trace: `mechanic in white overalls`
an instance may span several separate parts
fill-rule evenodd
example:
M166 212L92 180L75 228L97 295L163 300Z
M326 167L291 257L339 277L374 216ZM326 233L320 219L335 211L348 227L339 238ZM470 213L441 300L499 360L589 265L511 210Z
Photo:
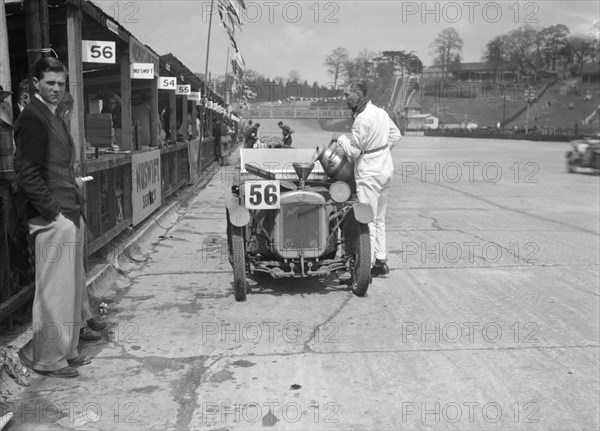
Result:
M343 135L337 137L337 143L349 157L356 161L354 173L357 187L357 194L360 202L370 205L374 214L374 221L369 224L371 244L371 262L373 266L371 272L373 277L390 273L387 264L385 221L385 216L387 204L387 196L391 185L394 168L390 150L398 143L401 138L400 131L390 118L386 111L373 105L367 95L367 85L365 81L357 81L351 83L345 90L344 97L349 107L353 112L354 121L350 138Z

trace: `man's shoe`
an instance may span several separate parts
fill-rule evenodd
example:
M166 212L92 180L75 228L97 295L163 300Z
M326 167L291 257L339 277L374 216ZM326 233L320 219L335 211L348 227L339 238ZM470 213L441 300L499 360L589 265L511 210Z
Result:
M85 341L94 341L99 340L103 337L98 333L90 328L86 327L85 328L81 328L80 331L79 339Z
M91 359L86 356L80 355L72 359L68 359L67 361L70 367L77 367L89 364L91 363Z
M388 266L387 265L386 261L382 260L376 259L375 263L371 270L371 275L373 278L377 277L381 275L385 275L389 274L390 271Z
M100 331L106 328L107 324L103 321L97 320L94 318L90 318L90 319L86 321L88 327L93 330L96 331Z
M45 375L50 377L63 378L70 378L79 376L79 372L74 368L70 366L68 366L61 369L53 371L42 371L34 370L39 374Z

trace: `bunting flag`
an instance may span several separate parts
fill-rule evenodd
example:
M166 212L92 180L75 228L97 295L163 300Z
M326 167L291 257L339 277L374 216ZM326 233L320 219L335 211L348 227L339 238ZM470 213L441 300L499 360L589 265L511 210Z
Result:
M221 22L226 31L235 50L238 51L237 44L235 38L235 31L237 27L241 30L242 24L238 10L240 8L245 10L245 4L243 0L217 0L217 8Z
M238 64L241 68L242 70L245 69L245 61L242 56L238 49L234 52L234 56Z
M244 71L240 64L238 62L236 58L232 58L231 60L232 68L233 75L236 77L242 78L243 76Z

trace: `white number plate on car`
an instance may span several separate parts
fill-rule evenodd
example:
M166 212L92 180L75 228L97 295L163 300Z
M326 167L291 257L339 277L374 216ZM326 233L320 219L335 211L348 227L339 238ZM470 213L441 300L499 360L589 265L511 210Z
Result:
M256 181L248 181L244 183L245 189L245 207L248 209L280 209L280 184L279 180L258 180Z

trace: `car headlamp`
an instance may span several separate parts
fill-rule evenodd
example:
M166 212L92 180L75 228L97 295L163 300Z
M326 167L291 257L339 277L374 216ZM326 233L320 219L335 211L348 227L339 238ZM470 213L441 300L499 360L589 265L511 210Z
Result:
M331 185L329 191L332 199L336 202L341 203L346 201L350 198L351 194L351 190L350 186L346 183L342 181L337 181Z

